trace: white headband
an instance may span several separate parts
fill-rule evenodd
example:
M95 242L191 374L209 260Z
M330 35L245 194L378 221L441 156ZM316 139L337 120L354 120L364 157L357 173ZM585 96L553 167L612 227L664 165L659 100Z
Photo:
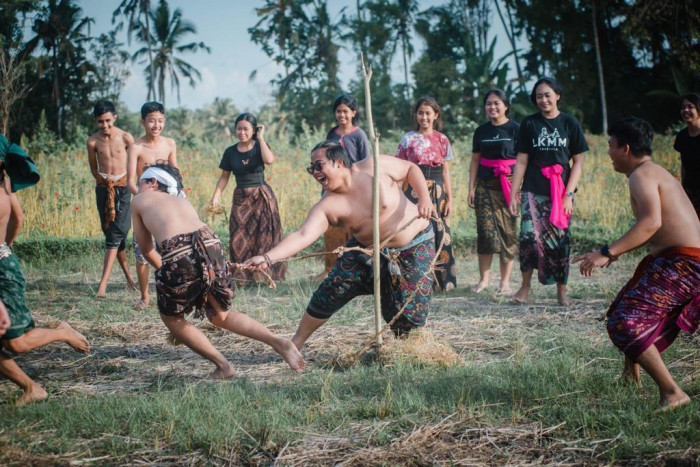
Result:
M161 168L155 167L148 167L143 173L140 178L140 180L145 180L154 179L167 186L167 190L168 194L184 198L186 198L185 194L178 189L176 181L174 177Z

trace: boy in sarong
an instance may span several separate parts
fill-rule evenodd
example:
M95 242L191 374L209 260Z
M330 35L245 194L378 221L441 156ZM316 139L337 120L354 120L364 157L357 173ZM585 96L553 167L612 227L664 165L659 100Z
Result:
M398 335L425 324L429 313L433 276L429 266L434 256L434 232L428 219L436 213L430 198L425 179L417 165L391 156L381 156L380 197L380 232L382 241L394 235L387 245L390 261L382 258L382 310L384 319L389 322L396 316L403 305L407 304L403 312L392 325L392 330ZM331 226L341 227L352 236L347 246L367 246L373 243L372 210L373 161L370 157L354 164L340 143L332 141L324 141L315 147L311 154L311 165L306 169L326 191L325 195L311 209L303 225L264 255L248 259L244 265L265 268L272 262L288 258L310 245ZM338 259L330 273L319 285L311 300L292 340L300 350L308 338L336 312L354 297L373 293L373 269L371 255L352 249ZM405 181L418 193L418 205L411 203L401 188Z
M217 368L210 376L215 379L225 379L235 376L235 369L199 329L185 319L185 315L196 309L195 317L201 317L205 314L211 323L226 330L266 343L282 356L293 370L302 371L304 364L302 356L290 340L276 335L260 323L240 312L229 311L235 292L235 286L219 240L210 227L201 221L192 205L181 194L182 185L179 172L176 167L166 164L154 164L144 171L139 180L139 193L131 203L135 240L141 245L144 257L157 271L155 276L158 308L162 320L176 340L182 342L194 351L214 364ZM151 237L157 242L158 252L154 249Z
M131 227L131 214L130 209L131 195L127 186L127 150L134 142L132 135L116 127L117 116L113 103L102 99L94 105L93 116L99 130L87 139L88 160L91 172L96 181L95 191L98 211L103 232L105 236L105 252L102 275L96 295L100 298L106 296L106 288L113 264L116 258L124 272L129 289L135 290L136 286L130 272L125 252L127 235Z
M639 265L632 278L620 291L608 310L607 328L611 340L625 355L624 378L640 385L640 365L648 372L659 388L661 410L668 410L690 403L690 398L675 382L660 355L676 338L680 330L693 334L700 325L700 223L685 192L678 181L665 170L651 160L653 133L651 125L643 120L631 117L619 121L609 129L609 154L615 170L628 176L631 206L637 221L624 235L610 245L576 258L574 262L581 261L580 272L589 277L594 268L608 266L621 255L647 244L650 253Z
M140 176L147 167L154 164L158 161L166 161L177 168L176 144L173 139L162 136L165 123L165 110L163 104L156 102L147 102L142 106L140 123L144 128L145 134L129 147L127 158L127 184L132 194L136 195L138 191L137 185ZM142 253L142 245L134 238L134 251L136 262L137 279L141 296L139 301L135 304L134 308L140 310L148 307L150 300L148 289L148 282L149 274L148 263Z
M16 354L26 352L53 342L64 342L78 351L86 353L90 350L86 338L62 321L56 329L37 328L30 312L25 303L25 282L18 260L10 248L18 233L23 219L23 214L18 200L13 191L31 186L38 182L39 176L35 166L22 149L15 145L10 145L2 134L0 136L0 373L22 388L25 393L15 401L18 406L45 399L49 396L46 391L21 370L14 360L5 350Z

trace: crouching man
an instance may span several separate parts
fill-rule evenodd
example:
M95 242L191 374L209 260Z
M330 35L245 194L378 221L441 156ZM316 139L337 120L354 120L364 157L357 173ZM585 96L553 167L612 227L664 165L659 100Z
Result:
M201 221L192 205L182 195L182 182L178 168L168 164L155 164L146 169L139 179L138 192L132 202L132 219L136 242L142 246L142 252L147 261L157 270L155 276L158 308L162 320L175 338L215 365L216 369L210 376L215 379L225 379L235 376L234 368L199 329L185 319L185 315L196 309L195 317L201 317L205 314L211 323L228 331L266 343L282 356L291 368L299 373L304 365L302 356L290 340L275 335L260 323L240 312L228 311L235 294L235 287L219 240L210 227ZM151 236L155 238L159 252L153 248Z
M573 262L581 261L580 272L589 277L594 268L607 266L621 255L648 244L650 254L642 260L631 279L620 291L608 310L607 328L611 340L625 355L625 367L623 376L639 385L640 364L659 387L661 410L667 410L689 403L691 398L677 385L659 354L670 346L681 330L693 334L700 324L700 222L687 195L678 181L663 168L651 160L653 132L650 124L643 120L631 117L619 121L609 129L609 154L615 171L625 174L628 178L631 206L636 222L626 233L610 245L577 258Z

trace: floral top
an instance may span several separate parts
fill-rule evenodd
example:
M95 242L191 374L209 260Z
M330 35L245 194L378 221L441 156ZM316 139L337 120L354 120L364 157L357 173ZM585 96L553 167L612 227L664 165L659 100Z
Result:
M445 162L453 159L453 155L450 143L447 137L442 133L435 131L427 135L415 131L411 131L403 135L399 144L396 157L415 163L419 165L435 167L441 166Z

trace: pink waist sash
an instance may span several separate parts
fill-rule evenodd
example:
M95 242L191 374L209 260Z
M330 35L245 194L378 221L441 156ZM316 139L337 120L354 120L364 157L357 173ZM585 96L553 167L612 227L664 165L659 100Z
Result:
M569 226L570 215L566 215L563 210L562 200L565 189L562 177L563 168L560 164L555 164L550 166L542 167L541 170L542 175L549 179L550 185L550 194L552 206L550 214L550 222L555 226L561 229L567 229Z
M489 159L481 158L480 165L494 169L494 174L499 178L507 206L510 204L511 181L507 178L511 173L510 166L515 165L517 161L514 159Z

